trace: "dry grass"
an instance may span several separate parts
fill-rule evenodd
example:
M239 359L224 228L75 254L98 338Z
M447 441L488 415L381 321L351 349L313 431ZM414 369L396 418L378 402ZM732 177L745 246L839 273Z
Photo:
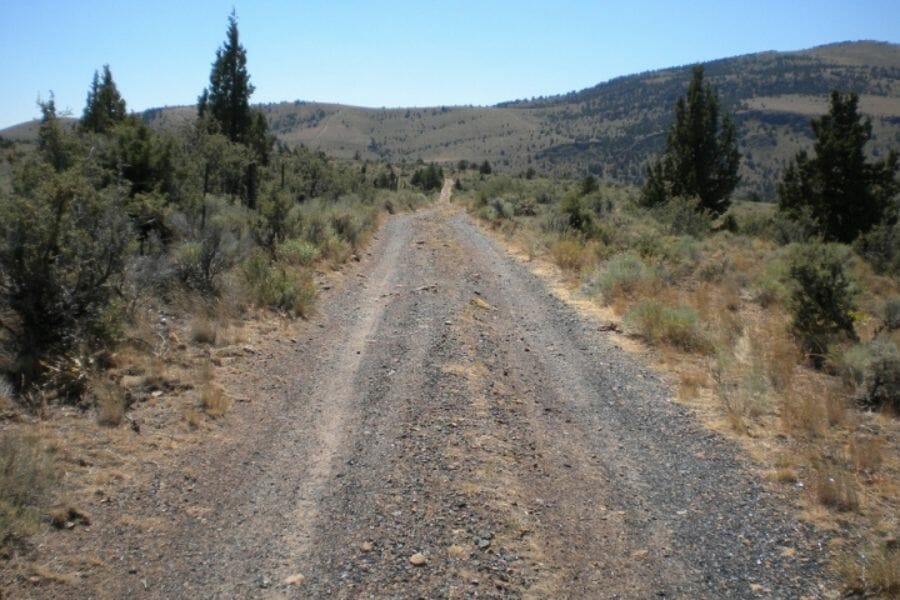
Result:
M883 454L884 442L881 438L870 435L862 434L852 435L847 447L847 456L848 462L857 472L861 472L869 474L873 473L879 469L883 462Z
M200 400L201 406L206 415L212 418L218 418L223 416L227 413L230 403L224 388L222 385L214 381L214 372L212 364L207 362L200 371Z
M852 474L843 466L835 463L830 463L816 458L812 460L813 477L813 489L817 501L824 506L843 512L858 511L860 506L860 501L857 483Z
M39 437L33 434L21 433L17 431L0 432L0 547L11 541L30 534L35 530L43 509L49 504L50 497L56 481L55 471L50 457L45 450Z
M595 257L590 247L578 241L570 239L561 239L551 245L550 250L550 254L554 262L563 270L577 273L582 271Z
M202 345L215 345L219 337L217 324L211 320L202 316L198 316L192 321L190 331L190 338L192 342Z
M706 371L696 367L692 367L678 373L679 385L677 394L679 398L686 401L695 399L698 395L700 389L709 385L709 377Z
M873 544L856 555L846 553L838 557L836 561L839 574L847 586L848 590L860 596L867 597L897 598L900 594L900 549L895 538L887 542L880 542Z
M113 382L106 380L98 379L92 382L91 387L97 411L97 420L98 424L108 427L118 427L123 421L125 417L126 407L126 402L124 390L119 386Z
M800 480L795 455L784 453L779 455L775 458L774 465L775 469L771 473L773 479L778 482L793 484Z

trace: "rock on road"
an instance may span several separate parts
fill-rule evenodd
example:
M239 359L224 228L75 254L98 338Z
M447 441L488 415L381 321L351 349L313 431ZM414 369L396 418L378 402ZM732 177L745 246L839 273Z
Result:
M167 525L151 533L113 535L105 550L123 566L118 576L84 581L83 595L96 597L201 598L793 598L821 595L824 583L813 534L791 516L783 501L759 484L728 443L701 428L687 410L669 402L670 392L651 369L615 346L597 326L548 293L547 287L472 225L463 211L444 201L422 212L390 217L370 250L371 255L322 299L320 310L297 339L253 360L256 377L236 384L253 402L241 408L240 434L211 442L183 459L183 464L128 500L136 513L166 514ZM187 487L182 472L198 474Z

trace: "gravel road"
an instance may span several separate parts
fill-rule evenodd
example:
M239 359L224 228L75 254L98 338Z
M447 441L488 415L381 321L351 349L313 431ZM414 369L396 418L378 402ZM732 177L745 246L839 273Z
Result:
M284 339L249 359L247 372L231 385L252 401L235 408L233 432L185 456L178 467L157 472L150 485L123 497L108 509L164 517L165 525L140 534L104 526L103 512L96 515L91 539L103 541L97 552L121 568L113 576L84 578L75 596L173 598L793 598L822 596L826 588L816 536L792 516L785 502L758 483L731 445L699 426L687 410L668 401L672 393L650 368L615 346L606 333L549 293L545 285L478 230L461 210L444 201L423 212L390 217L362 263L351 268L342 285L324 292L320 311L294 339Z

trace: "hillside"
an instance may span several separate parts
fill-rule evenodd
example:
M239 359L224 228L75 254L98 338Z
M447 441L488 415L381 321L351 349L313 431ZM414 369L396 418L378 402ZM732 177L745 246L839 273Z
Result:
M489 107L368 108L300 101L261 105L275 134L287 144L302 144L338 157L359 157L397 162L421 160L444 162L489 160L496 167L517 172L533 167L541 173L576 176L592 173L613 181L640 183L646 160L662 148L675 99L683 93L690 76L690 65L618 78L587 89L553 97L514 101ZM863 112L872 116L876 140L870 149L876 155L900 144L900 45L874 42L846 42L795 52L765 52L704 63L707 79L720 90L725 105L734 112L739 126L742 155L742 194L756 193L765 198L772 198L783 161L811 143L810 118L826 111L828 94L834 89L859 93ZM193 113L188 107L147 110L145 119L161 126L174 126ZM0 132L5 138L24 139L34 135L35 127L25 124Z

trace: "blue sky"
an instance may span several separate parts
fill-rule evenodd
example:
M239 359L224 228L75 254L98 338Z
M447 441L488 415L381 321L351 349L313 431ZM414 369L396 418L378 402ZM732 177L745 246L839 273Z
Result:
M54 91L58 107L80 115L93 72L107 62L130 110L193 103L208 80L210 63L225 34L228 13L235 7L257 102L303 99L370 106L484 105L519 98L554 94L584 88L620 75L765 50L795 50L838 41L868 39L900 43L900 4L897 0L751 1L494 0L430 2L426 0L235 1L193 0L141 2L98 0L1 0L0 5L0 129L37 116L36 99Z

